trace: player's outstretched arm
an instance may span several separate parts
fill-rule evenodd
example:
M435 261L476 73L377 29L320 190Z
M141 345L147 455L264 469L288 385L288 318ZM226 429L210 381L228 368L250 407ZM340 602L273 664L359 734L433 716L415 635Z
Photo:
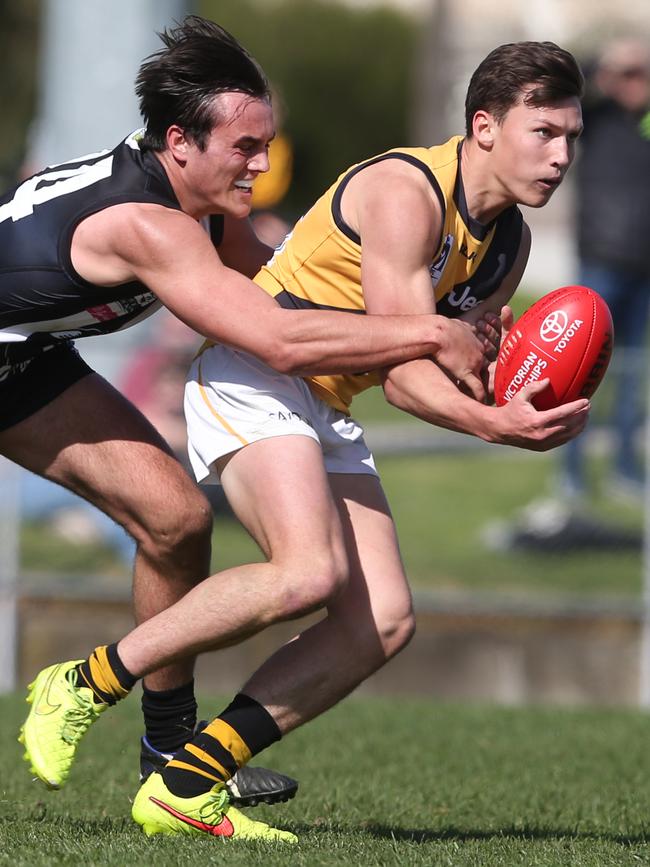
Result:
M494 324L482 320L477 324L435 316L436 338L429 352L478 399L484 399L483 383L476 372L488 360L496 358L501 332L499 316L494 315ZM226 218L223 244L219 248L219 254L224 264L247 276L254 276L262 265L269 259L273 251L257 239L249 220L237 220ZM318 328L323 320L327 326L325 353L329 356L335 351L334 342L340 339L341 345L335 362L328 361L329 366L320 372L333 373L332 363L341 363L350 341L355 341L355 333L359 328L359 316L352 320L349 315L339 316L330 312L320 315L309 311L306 318L315 322ZM297 311L282 311L290 314L279 317L282 334L291 330L302 314ZM397 320L393 315L385 318L389 325L394 323L399 333L402 325L406 333L411 316L406 315ZM384 328L384 317L380 317L362 325L368 335L374 328ZM352 359L355 371L359 369L358 344L354 342ZM400 334L401 347L409 351L404 342L406 334ZM430 327L428 308L423 317ZM369 365L368 369L384 366L381 361L378 365ZM421 315L419 310L414 313L418 321ZM298 372L313 373L313 369ZM337 322L337 328L332 328L333 322ZM338 332L338 323L343 330Z
M275 369L290 374L343 373L375 368L430 354L445 353L451 341L448 322L438 315L397 315L365 316L327 311L286 311L249 279L223 263L207 235L195 220L179 211L148 204L127 204L110 207L84 220L74 234L72 256L77 273L95 285L111 286L137 280L148 286L168 309L201 335L255 355ZM466 342L474 348L476 357L482 359L482 346L466 327Z
M433 361L420 359L388 369L384 375L384 392L389 403L431 424L475 436L488 442L513 446L536 451L546 451L563 444L579 434L587 423L589 410L589 400L581 399L551 410L539 411L532 405L532 398L546 387L548 381L544 380L529 384L503 407L487 406L465 395Z

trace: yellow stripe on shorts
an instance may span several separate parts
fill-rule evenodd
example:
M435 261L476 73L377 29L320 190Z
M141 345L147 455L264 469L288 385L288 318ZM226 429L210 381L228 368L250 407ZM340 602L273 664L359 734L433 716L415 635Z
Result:
M199 390L202 398L211 413L224 428L229 433L240 441L243 446L248 445L248 441L234 430L230 424L216 410L211 403L202 379L201 369L202 359L199 361L198 372L198 380Z

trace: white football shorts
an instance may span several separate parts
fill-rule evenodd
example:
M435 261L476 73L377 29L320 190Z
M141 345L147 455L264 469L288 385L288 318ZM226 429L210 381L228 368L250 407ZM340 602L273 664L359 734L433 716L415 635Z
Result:
M213 464L219 458L254 442L268 438L291 435L308 436L321 444L326 472L333 473L378 475L373 457L364 440L362 427L352 419L315 396L303 379L278 373L251 355L220 345L214 345L203 351L193 362L186 381L184 405L188 434L188 453L197 481L219 483Z

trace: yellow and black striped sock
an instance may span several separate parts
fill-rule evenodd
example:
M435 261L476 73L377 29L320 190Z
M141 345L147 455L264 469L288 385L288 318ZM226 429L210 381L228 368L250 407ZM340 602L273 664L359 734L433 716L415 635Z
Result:
M175 755L162 771L163 780L170 791L180 797L193 797L208 791L218 782L228 780L255 755L280 738L281 733L274 719L265 708L252 698L239 693L230 705L198 735Z
M117 643L106 646L99 646L91 653L89 657L77 666L78 678L77 683L81 686L87 686L92 690L95 703L105 703L112 705L128 695L138 679L127 670L120 659L117 650Z

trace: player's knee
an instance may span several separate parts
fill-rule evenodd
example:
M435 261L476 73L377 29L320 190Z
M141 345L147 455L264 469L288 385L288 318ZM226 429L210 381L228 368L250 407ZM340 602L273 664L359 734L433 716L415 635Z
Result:
M348 584L349 576L349 566L348 561L344 548L335 546L328 549L319 559L315 573L315 578L312 589L318 607L324 606L335 600Z
M311 552L309 559L298 566L288 570L283 603L290 618L311 613L326 606L337 597L347 584L349 573L347 559L343 553L332 549L328 549L319 554Z
M372 618L347 618L339 639L345 643L353 660L359 683L380 669L409 643L415 631L415 618L412 611L374 610Z
M380 620L378 626L385 662L396 655L411 641L415 632L416 624L414 613L411 608L408 612L392 614Z
M365 678L373 673L394 657L409 643L415 631L415 619L413 611L400 613L396 612L377 612L373 627L373 632L364 639L362 633L358 637L359 645L357 651L358 658L365 660L366 668Z
M156 561L164 561L171 558L185 559L188 553L197 554L209 550L212 526L212 511L207 500L200 490L192 488L181 496L170 498L163 508L156 509L142 528L140 538L135 537L139 543L140 550Z

